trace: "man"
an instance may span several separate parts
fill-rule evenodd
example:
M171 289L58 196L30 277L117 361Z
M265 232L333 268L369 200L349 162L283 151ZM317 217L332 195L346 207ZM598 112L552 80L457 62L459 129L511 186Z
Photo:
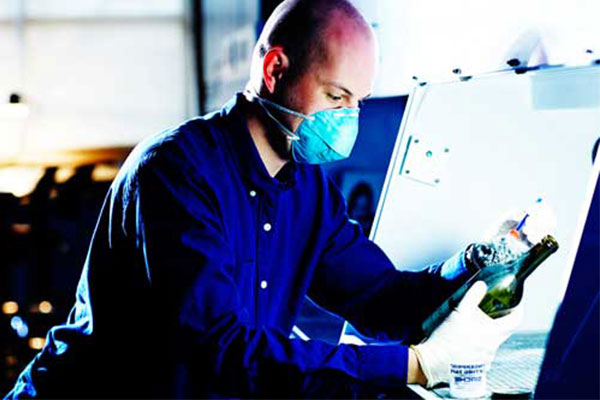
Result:
M115 179L103 207L77 291L77 300L66 324L49 331L47 344L21 375L10 397L71 397L299 397L354 396L399 388L411 381L431 385L446 380L449 359L472 348L489 359L516 324L519 318L490 319L476 308L485 288L477 286L429 340L413 349L399 343L377 346L333 345L288 338L305 294L323 307L351 321L362 333L382 339L403 340L414 333L418 323L469 276L463 253L418 273L398 272L383 252L363 235L359 226L348 219L342 195L316 164L348 156L356 135L359 102L370 94L377 61L375 37L360 13L347 0L286 0L270 16L256 46L247 92L238 95L219 112L187 122L176 129L150 138L136 147Z

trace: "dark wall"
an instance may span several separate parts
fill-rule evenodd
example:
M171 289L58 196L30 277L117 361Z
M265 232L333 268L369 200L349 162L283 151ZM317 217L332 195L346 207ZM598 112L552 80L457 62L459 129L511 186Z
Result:
M360 222L366 234L369 234L373 215L366 217L367 210L357 210L356 203L357 196L369 196L364 194L366 190L371 190L369 212L374 214L385 178L386 173L405 108L409 96L392 97L367 99L361 107L358 138L352 153L348 159L324 165L325 171L335 180L347 200L350 216ZM356 211L360 215L355 215Z

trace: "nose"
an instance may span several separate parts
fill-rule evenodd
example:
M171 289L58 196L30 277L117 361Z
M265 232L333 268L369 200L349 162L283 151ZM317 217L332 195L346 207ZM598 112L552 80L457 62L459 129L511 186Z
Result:
M346 107L351 108L359 108L359 100L353 98L347 102Z

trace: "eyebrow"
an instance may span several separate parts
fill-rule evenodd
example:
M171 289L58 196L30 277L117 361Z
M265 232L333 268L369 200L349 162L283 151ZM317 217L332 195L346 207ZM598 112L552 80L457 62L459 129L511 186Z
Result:
M325 81L324 83L327 85L333 86L343 91L350 96L354 97L354 94L348 89L342 85L334 81ZM371 93L368 94L361 99L359 100L363 100L371 96Z
M349 90L342 85L334 81L326 81L325 83L331 86L337 87L339 89L347 93L348 95L353 96L355 95Z

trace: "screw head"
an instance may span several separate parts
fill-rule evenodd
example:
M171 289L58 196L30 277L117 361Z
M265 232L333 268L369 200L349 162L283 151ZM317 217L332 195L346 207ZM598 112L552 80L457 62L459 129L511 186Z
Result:
M516 67L520 65L522 65L521 64L520 60L516 58L513 58L509 60L508 59L507 64L512 67Z

